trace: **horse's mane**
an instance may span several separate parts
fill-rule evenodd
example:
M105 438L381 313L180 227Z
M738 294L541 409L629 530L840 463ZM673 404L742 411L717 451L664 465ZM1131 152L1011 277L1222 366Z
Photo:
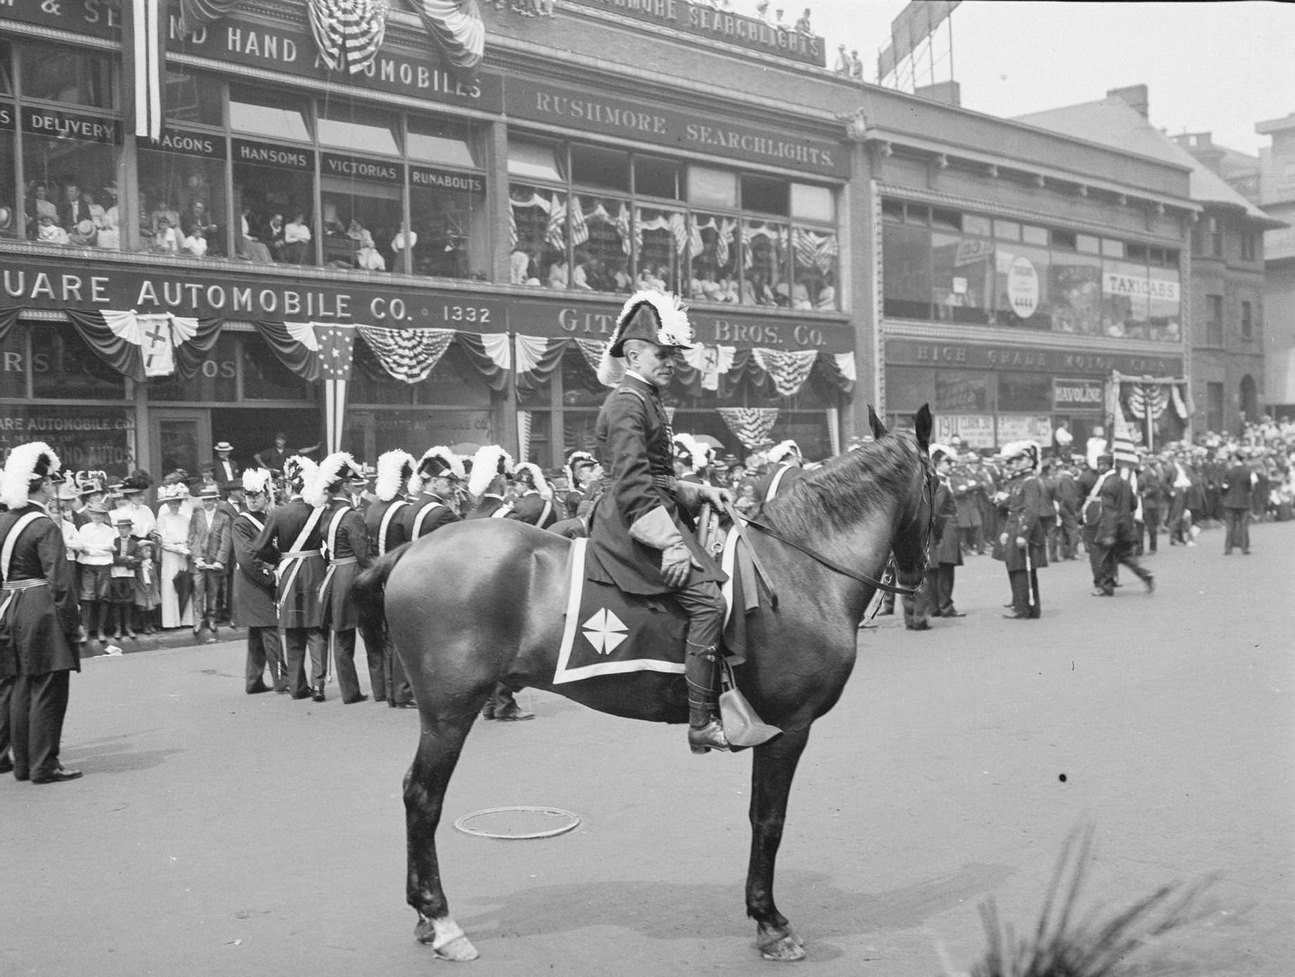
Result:
M820 468L791 483L784 493L763 504L759 512L760 520L779 533L794 539L827 535L850 528L863 518L881 509L886 500L902 496L910 491L914 463L920 463L919 451L912 433L898 432L831 459Z

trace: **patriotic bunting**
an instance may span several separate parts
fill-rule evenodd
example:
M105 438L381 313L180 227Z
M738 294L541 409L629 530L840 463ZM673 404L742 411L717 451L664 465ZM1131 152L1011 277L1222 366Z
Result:
M233 11L241 4L243 0L179 0L180 27L181 33L188 34L207 24L223 18Z
M166 17L160 0L132 0L133 34L131 56L133 67L135 99L135 136L156 140L160 139L163 117L162 88Z
M426 29L451 66L461 72L472 72L478 67L484 55L485 31L477 0L412 0L412 5L422 20Z
M389 375L407 384L419 383L427 378L448 349L455 336L455 331L446 329L397 329L360 325L358 331Z
M586 242L589 238L589 230L580 199L573 196L571 211L571 236L573 245L578 246Z
M567 206L555 192L548 210L549 215L546 233L546 242L559 251L565 251Z
M318 47L321 60L330 69L356 74L366 70L374 61L384 39L390 0L309 0L308 11L310 25Z
M807 380L818 354L815 350L799 351L784 351L757 348L752 350L752 354L760 368L771 378L779 394L785 397L795 396Z
M701 374L701 386L703 390L718 391L720 376L729 372L734 364L736 349L730 346L709 346L700 344L682 352L686 362Z
M718 412L728 428L748 450L753 450L772 441L770 435L779 413L779 408L774 407L760 408L734 408L720 407Z

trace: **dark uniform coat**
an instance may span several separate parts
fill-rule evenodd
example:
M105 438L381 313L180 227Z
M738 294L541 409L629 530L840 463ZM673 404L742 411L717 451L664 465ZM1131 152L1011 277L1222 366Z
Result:
M468 519L491 518L506 518L512 510L512 505L498 495L482 495L464 518Z
M325 573L325 563L321 550L324 525L323 519L318 520L301 544L297 545L297 539L315 509L299 498L293 498L284 505L276 507L268 516L265 527L251 547L256 557L276 567L276 592L280 626L286 629L317 628L322 627L323 611L319 591Z
M931 566L938 564L948 564L960 567L963 563L956 506L949 478L939 478L936 488L933 503L935 518L935 530L930 534L928 562Z
M275 606L275 591L276 583L273 565L257 557L253 548L265 526L266 513L241 512L233 521L231 534L233 551L236 568L233 574L232 609L240 625L248 628L278 627L278 616Z
M430 493L422 493L405 510L407 538L411 540L425 536L443 526L460 520L459 516L444 500Z
M1004 482L1002 489L1007 498L998 505L1000 538L1005 533L1008 539L1002 546L1002 557L1009 572L1027 570L1026 550L1017 546L1016 538L1025 537L1031 566L1035 569L1047 567L1046 538L1044 518L1053 512L1040 478L1032 472L1026 472Z
M593 511L590 530L590 579L613 584L626 593L647 595L671 592L660 572L661 551L633 540L628 527L652 509L663 506L670 515L694 559L689 584L727 579L684 522L675 494L672 435L663 405L655 387L631 373L607 396L595 424L598 452L608 476L608 486Z
M80 670L79 646L72 640L78 631L80 614L73 565L67 561L62 531L40 505L31 502L20 508L0 513L0 546L4 543L16 524L29 512L39 513L38 517L23 528L14 545L5 584L27 580L45 580L48 585L0 592L0 600L12 597L0 625L0 677L10 678L18 674L33 676L60 671Z
M339 496L331 500L321 520L321 529L328 554L329 565L320 599L324 609L324 627L337 631L354 630L358 625L358 616L355 604L351 599L351 585L359 570L369 567L374 562L363 515L352 506L346 497Z
M373 500L364 511L364 521L371 551L375 557L384 555L410 540L407 521L409 504L405 499L396 498L389 501Z
M1252 485L1252 470L1242 462L1237 462L1223 475L1221 483L1223 490L1222 507L1232 509L1251 509Z
M1132 485L1117 472L1112 472L1102 483L1097 495L1101 502L1101 513L1096 535L1097 541L1110 540L1114 545L1131 544L1136 540L1136 529L1134 523L1134 511L1136 507L1136 498Z
M555 500L545 500L537 490L531 490L514 500L513 506L507 517L546 529L552 526L558 519L557 511L558 505Z

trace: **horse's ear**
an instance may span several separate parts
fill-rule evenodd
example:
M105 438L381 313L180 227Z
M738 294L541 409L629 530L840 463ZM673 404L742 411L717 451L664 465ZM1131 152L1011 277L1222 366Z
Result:
M887 429L884 424L875 412L872 406L868 404L868 420L875 439L880 439L887 434Z
M933 426L933 418L928 404L924 404L915 415L915 428L918 444L924 450L928 449L930 442Z

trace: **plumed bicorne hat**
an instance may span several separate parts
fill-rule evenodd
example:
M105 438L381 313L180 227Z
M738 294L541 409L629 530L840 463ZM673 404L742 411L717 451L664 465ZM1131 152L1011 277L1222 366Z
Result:
M578 469L591 466L596 466L598 463L595 457L587 451L575 450L570 453L564 466L569 485L574 489L577 484L576 473Z
M283 468L285 480L292 489L300 492L304 491L307 484L313 479L318 467L317 463L305 456L299 455L294 455L285 460Z
M20 445L11 450L5 462L3 473L0 477L0 500L12 511L28 504L30 490L37 487L45 478L58 476L61 468L61 462L51 447L43 442L33 442Z
M956 460L957 456L957 452L951 447L941 444L936 443L929 446L929 454L932 464L938 465L943 459Z
M511 457L503 448L497 445L488 445L478 449L473 458L468 490L473 497L480 497L489 487L491 482L499 475L507 476L511 473L513 465Z
M364 477L363 470L350 453L340 451L329 455L321 462L313 478L305 486L302 493L303 501L315 506L325 505L332 494L340 489L344 482L353 477Z
M778 464L794 453L797 458L801 457L799 446L794 440L788 439L779 443L768 449L766 453L766 458L770 464Z
M415 472L415 460L410 453L401 449L394 449L379 456L376 468L377 472L374 492L380 501L387 502L393 501L401 491L406 490Z
M513 473L514 478L519 480L523 474L529 474L531 482L540 495L546 499L552 497L552 490L545 478L541 469L537 464L530 462L518 462L514 468Z
M674 454L676 459L686 459L687 466L693 471L700 471L709 467L714 463L714 450L710 445L696 439L693 435L686 433L679 433L674 435Z
M642 290L634 294L627 300L618 316L610 341L601 358L598 369L598 379L608 387L617 383L624 377L623 350L625 342L634 339L644 340L662 346L688 349L694 345L693 330L687 315L687 309L676 294L657 290Z
M268 469L260 468L249 468L242 473L241 483L244 493L249 495L270 494L270 488L272 481L271 473Z
M457 455L446 446L434 446L426 451L418 462L415 476L418 480L418 492L426 480L436 477L443 477L459 480L464 480L467 476L464 460Z
M1039 446L1035 442L1028 440L1019 440L1004 445L1000 452L1000 457L1004 462L1014 460L1021 457L1029 459L1029 468L1035 471L1038 467L1040 456Z

